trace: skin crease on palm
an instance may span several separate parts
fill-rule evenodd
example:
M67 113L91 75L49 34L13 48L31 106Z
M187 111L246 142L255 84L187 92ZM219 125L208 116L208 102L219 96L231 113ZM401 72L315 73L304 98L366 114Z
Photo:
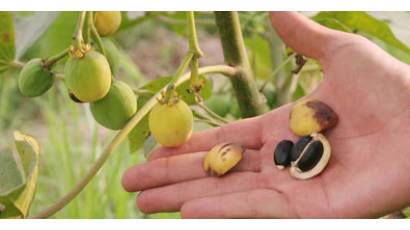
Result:
M323 173L314 178L302 181L292 178L286 170L280 171L273 164L273 153L276 143L284 139L298 140L296 136L291 133L287 125L291 105L286 105L260 116L231 123L225 126L195 133L187 143L177 149L160 148L151 153L149 162L132 167L123 174L123 187L130 192L141 192L137 198L137 205L142 212L148 213L180 211L183 218L363 218L378 217L410 204L410 110L410 70L409 66L395 59L365 38L324 28L296 12L276 12L270 14L273 27L286 44L305 56L318 59L324 67L324 82L311 94L306 97L322 100L333 108L339 116L339 122L336 127L326 133L332 147L332 158ZM232 142L242 144L248 148L241 163L231 172L219 178L209 176L202 170L202 161L207 151L220 142Z

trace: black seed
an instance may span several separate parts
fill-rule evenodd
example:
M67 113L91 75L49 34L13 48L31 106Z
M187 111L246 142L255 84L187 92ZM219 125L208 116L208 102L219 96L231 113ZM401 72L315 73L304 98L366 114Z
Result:
M312 137L310 136L305 136L303 137L302 137L296 142L291 151L291 160L292 162L296 161L307 145L312 139Z
M307 148L297 165L298 168L303 172L307 171L315 167L320 160L322 158L324 149L323 148L323 144L319 141L313 141Z
M274 163L277 165L288 166L290 163L290 153L293 146L293 142L289 140L283 140L277 144L274 153Z

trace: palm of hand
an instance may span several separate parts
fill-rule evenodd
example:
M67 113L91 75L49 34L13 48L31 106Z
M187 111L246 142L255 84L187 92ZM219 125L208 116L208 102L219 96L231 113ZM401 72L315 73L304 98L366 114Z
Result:
M333 50L332 55L325 57L322 61L324 66L325 80L321 86L310 97L322 100L329 104L337 111L340 121L336 128L326 134L332 145L332 159L325 172L312 180L290 182L286 175L279 179L271 176L271 181L273 188L282 192L286 197L292 209L294 215L304 217L372 217L379 216L400 207L405 202L405 191L409 191L409 185L405 184L410 156L405 159L410 145L405 139L410 134L410 129L402 125L408 123L410 114L407 88L409 83L400 71L402 64L394 60L368 41L357 37L347 36L345 42ZM292 136L287 129L275 135L272 142L275 143L285 136ZM283 121L275 122L281 124L286 123L289 112L288 108L283 108ZM267 145L265 161L271 163L269 158L272 152L272 147ZM276 127L270 127L265 136L279 131ZM404 192L399 195L390 193L396 189ZM273 174L277 174L276 170L267 168ZM269 124L269 117L265 121ZM279 184L282 179L284 185Z
M322 174L310 180L303 181L292 179L286 171L279 171L273 166L272 154L277 142L283 139L297 140L287 128L290 105L285 106L259 117L240 121L221 128L195 134L187 144L178 149L160 149L152 154L150 162L145 165L133 167L125 174L123 182L126 189L130 191L143 191L138 198L138 205L143 212L173 211L181 210L183 217L375 217L401 207L409 198L408 193L410 186L405 171L410 168L410 156L406 156L410 144L405 139L410 131L404 124L410 124L408 92L404 89L410 84L403 71L408 71L403 64L393 59L371 43L361 38L336 32L332 48L326 50L319 58L324 67L325 79L322 85L309 97L321 100L332 106L339 116L339 124L326 134L332 146L332 157L328 166ZM249 148L242 162L236 167L235 172L221 178L207 177L201 166L203 156L213 145L226 141L241 143ZM289 38L289 43L297 47L301 45ZM312 51L299 49L309 55ZM280 34L287 34L278 28Z

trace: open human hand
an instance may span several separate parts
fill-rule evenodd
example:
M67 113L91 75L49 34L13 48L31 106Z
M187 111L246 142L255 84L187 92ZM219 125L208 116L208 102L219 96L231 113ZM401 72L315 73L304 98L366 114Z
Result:
M260 116L239 121L220 127L193 134L192 138L180 148L161 148L154 151L150 156L149 162L129 168L123 176L123 187L130 192L142 191L137 198L137 204L141 211L147 213L180 211L183 218L346 218L377 217L410 204L410 125L410 67L396 60L368 40L359 36L327 29L294 12L271 13L272 24L285 43L299 53L319 60L323 66L325 78L321 85L307 97L321 100L332 107L339 116L339 124L325 134L332 145L332 157L326 169L317 177L303 181L292 178L286 170L278 171L273 162L273 153L276 143L284 139L298 140L287 127L291 105L286 105ZM244 145L247 149L242 160L232 172L222 177L209 177L202 167L202 161L207 151L220 142L232 142Z

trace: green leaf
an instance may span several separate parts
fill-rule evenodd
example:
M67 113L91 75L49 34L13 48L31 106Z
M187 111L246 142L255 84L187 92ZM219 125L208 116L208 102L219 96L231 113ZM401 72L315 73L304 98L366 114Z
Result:
M56 54L60 52L66 48L71 44L72 40L73 32L74 32L79 12L61 12L54 21L49 27L43 35L28 49L24 55L24 58L29 59L37 57L48 57Z
M134 153L138 150L144 146L144 141L148 138L150 134L148 124L148 117L147 115L143 117L143 118L133 129L129 134L128 136L130 153Z
M176 90L179 95L184 101L190 105L196 104L194 94L189 91L190 87L190 83L191 82L187 81L178 86ZM172 79L171 75L167 77L162 77L154 80L150 82L146 85L141 88L154 92L153 93L157 92L161 89L166 85L172 80ZM211 96L212 94L212 85L210 81L202 75L201 74L200 79L204 81L204 85L200 93L201 97L205 100Z
M0 181L3 181L8 178L3 178L4 174L16 177L17 174L24 175L25 179L24 181L20 180L20 187L11 192L0 194L0 202L3 206L3 210L0 214L0 218L25 218L28 214L34 195L38 176L39 154L40 149L37 141L32 137L17 131L14 134L16 149L18 154L4 154L3 157L8 155L8 165L13 165L10 160L10 156L13 155L13 157L16 167L9 167L5 170L0 172ZM18 169L18 174L15 170ZM3 160L0 163L2 164Z
M271 51L271 46L269 41L258 35L253 36L245 39L245 44L249 51L249 57L251 65L256 77L263 79L271 78L272 74L272 70L274 69L273 64L273 59Z
M177 34L181 36L186 37L188 32L186 21L187 15L186 17L186 12L176 12L172 13L164 13L162 17L160 15L160 19L156 19L163 23L165 27L171 30Z
M15 48L15 33L13 19L11 13L5 12L0 12L0 73L3 72L7 69L5 65L1 63L3 62L7 63L14 60L16 51Z
M17 193L21 192L26 182L26 175L24 171L19 158L17 154L11 150L6 150L0 153L0 201L4 197L6 197L13 193Z
M365 12L321 12L313 17L314 20L327 27L339 30L361 34L373 40L375 39L399 50L405 53L410 53L410 48L399 40L395 36L387 23L383 21L373 17ZM390 53L400 59L396 52Z

